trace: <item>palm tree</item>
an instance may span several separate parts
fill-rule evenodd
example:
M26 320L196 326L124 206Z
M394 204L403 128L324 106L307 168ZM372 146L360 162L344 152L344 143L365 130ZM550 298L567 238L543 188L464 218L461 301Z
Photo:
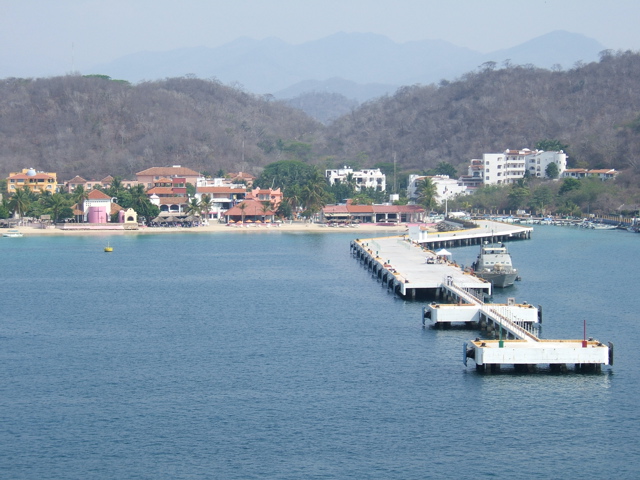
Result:
M114 177L111 182L110 186L105 193L112 197L115 197L116 199L120 199L125 189L120 178L121 177Z
M70 207L72 200L68 199L63 194L59 193L55 193L43 199L44 200L45 210L51 214L53 218L53 222L57 223L61 212L66 208Z
M292 185L287 188L287 194L285 199L291 208L294 219L297 217L297 209L301 202L301 188L297 185Z
M187 205L186 210L190 215L199 216L201 215L201 206L197 199L193 197Z
M21 189L16 190L13 194L9 203L10 208L21 218L23 217L25 212L28 210L31 203L31 192L26 186Z
M242 202L242 203L238 205L238 207L241 211L242 217L241 215L242 221L242 222L244 225L245 211L248 206L245 202Z
M151 203L146 193L144 185L138 184L130 189L127 193L128 193L131 199L129 207L135 210L140 217L144 217L147 219L153 218L159 214L159 208Z
M71 196L72 200L79 206L77 207L82 207L82 205L87 198L88 200L89 192L81 185L75 188Z
M436 186L429 177L425 178L419 182L417 191L419 204L423 206L427 211L431 211L436 204L437 187Z
M272 209L272 205L270 201L265 201L261 202L262 205L261 209L263 220L264 222L266 214Z
M355 180L354 175L351 171L347 175L346 174L345 183L348 188L348 196L352 196L356 189L356 184Z
M302 188L302 200L306 210L311 214L315 213L326 205L327 191L327 186L325 177L324 177L317 168L310 176L307 184Z
M210 212L213 204L211 196L207 194L203 194L201 197L200 202L200 211L206 215L204 215L208 220L209 214Z

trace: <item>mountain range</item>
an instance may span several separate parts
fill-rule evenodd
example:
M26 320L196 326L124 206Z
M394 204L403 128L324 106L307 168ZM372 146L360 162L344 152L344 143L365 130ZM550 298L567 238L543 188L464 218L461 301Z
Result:
M193 76L205 79L215 79L227 85L240 86L246 91L260 95L270 95L277 99L290 99L309 92L337 93L360 103L378 97L395 92L400 86L437 83L442 80L452 80L489 62L497 64L532 65L543 68L567 69L579 62L587 63L595 60L606 47L595 40L579 34L562 31L555 31L510 48L488 53L482 53L439 40L426 40L397 43L384 36L370 33L339 33L314 41L293 45L276 38L257 40L244 37L216 48L198 47L161 52L139 52L119 58L111 62L94 66L89 73L102 74L134 83L174 77Z

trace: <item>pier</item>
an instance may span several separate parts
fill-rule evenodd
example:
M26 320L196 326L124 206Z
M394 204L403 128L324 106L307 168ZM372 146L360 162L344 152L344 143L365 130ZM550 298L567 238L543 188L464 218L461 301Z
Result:
M452 281L461 288L473 295L478 296L482 293L491 294L492 289L491 283L462 270L458 267L419 245L413 243L403 236L396 236L362 240L355 240L351 242L351 253L380 281L396 294L414 299L421 294L439 298L445 296L449 289L443 288L443 284Z
M426 294L435 300L422 309L422 323L429 319L438 327L445 328L454 323L461 323L471 328L478 328L486 332L486 336L495 338L481 339L465 342L463 346L463 361L466 367L469 358L474 360L478 372L488 373L500 371L502 366L508 365L519 371L534 371L541 365L548 365L551 371L566 372L573 364L575 371L600 371L602 365L613 365L613 344L606 345L594 339L570 340L546 340L538 338L536 329L542 321L542 309L526 303L519 304L511 297L506 304L484 303L485 295L491 295L491 284L427 247L472 245L490 239L500 241L530 238L532 229L493 222L481 222L476 229L444 233L433 233L413 230L407 235L353 240L350 245L351 253L388 289L405 298L415 299Z

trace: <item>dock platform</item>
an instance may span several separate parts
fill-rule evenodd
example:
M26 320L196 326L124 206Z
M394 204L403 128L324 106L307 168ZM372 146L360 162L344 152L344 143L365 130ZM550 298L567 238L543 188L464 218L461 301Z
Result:
M530 238L531 228L484 222L477 229L441 234L428 243L422 233L412 235L359 239L351 241L351 253L380 281L397 294L414 300L419 293L426 293L442 302L432 302L422 309L422 321L428 318L436 325L447 325L461 323L484 330L497 340L476 338L463 344L463 360L466 367L469 358L473 359L478 371L487 373L499 371L502 365L512 365L516 370L533 371L541 365L548 365L552 371L566 371L569 365L574 365L576 371L599 371L602 365L613 365L613 343L606 345L596 340L544 340L537 337L536 328L542 321L542 309L526 303L517 304L513 298L506 304L484 303L484 295L491 295L491 284L432 251L427 246L449 247L483 242L489 237L503 241L510 239Z

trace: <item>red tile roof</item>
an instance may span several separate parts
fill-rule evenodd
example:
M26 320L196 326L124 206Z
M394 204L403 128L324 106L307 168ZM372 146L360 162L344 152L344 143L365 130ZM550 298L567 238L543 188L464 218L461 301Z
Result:
M105 199L109 199L110 201L111 197L110 196L97 189L92 189L88 196L88 199L93 200Z
M243 212L241 208L237 205L228 210L224 215L233 216L240 216L244 214L246 216L270 216L275 214L275 212L270 210L264 211L263 209L263 205L261 202L253 200L246 200L239 205L243 204L247 205Z

